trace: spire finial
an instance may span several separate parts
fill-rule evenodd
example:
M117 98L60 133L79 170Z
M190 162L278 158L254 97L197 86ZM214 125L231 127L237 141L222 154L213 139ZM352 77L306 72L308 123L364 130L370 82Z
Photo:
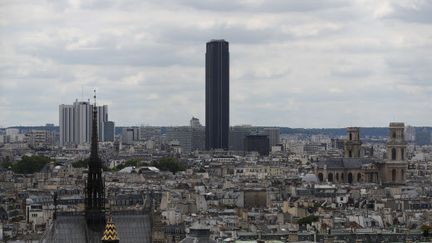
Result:
M96 89L94 89L94 106L96 106Z

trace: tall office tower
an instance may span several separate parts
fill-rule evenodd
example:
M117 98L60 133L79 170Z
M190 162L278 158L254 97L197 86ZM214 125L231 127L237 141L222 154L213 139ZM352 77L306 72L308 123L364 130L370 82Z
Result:
M269 138L270 145L270 149L271 151L271 147L276 145L280 143L280 129L276 127L272 127L274 128L264 128L263 131L264 135L267 135Z
M137 127L128 127L122 129L122 133L121 137L122 143L127 144L132 144L137 141L139 141L139 128Z
M99 141L106 141L105 136L104 128L105 126L105 122L108 122L108 106L106 105L102 105L104 106L98 106L97 109L97 121L98 135Z
M177 141L181 148L183 154L184 153L190 153L192 150L192 128L188 126L183 126L179 127L171 127L167 128L166 135L169 142L176 141Z
M59 116L60 138L60 146L69 145L75 145L87 143L91 143L92 119L92 115L93 105L91 105L89 101L80 101L76 100L72 105L65 105L63 104L59 106ZM102 134L99 137L99 141L104 141L104 123L108 121L108 107L106 105L97 107L97 129L99 134Z
M194 151L198 150L201 151L205 149L205 131L204 127L200 124L200 122L198 118L192 117L192 118L190 121L190 126L192 131L191 144L191 150Z
M190 127L195 128L201 128L202 126L198 118L192 117L190 121Z
M246 136L250 135L254 133L253 129L251 125L243 125L239 126L234 126L230 128L229 143L229 150L236 151L244 151L245 146L244 143Z
M115 137L115 123L111 121L106 121L104 124L104 141L109 141L113 142Z
M206 44L206 112L205 110L206 122L205 132L206 146L206 150L219 149L228 150L229 138L229 43L224 40L212 40Z

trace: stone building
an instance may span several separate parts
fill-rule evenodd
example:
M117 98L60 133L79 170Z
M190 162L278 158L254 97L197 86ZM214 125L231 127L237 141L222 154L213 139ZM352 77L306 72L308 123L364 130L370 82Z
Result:
M407 143L404 137L404 123L394 123L390 123L389 136L387 147L387 157L385 161L382 165L380 169L380 174L381 180L383 184L404 184L406 179L406 173L408 165L406 159L406 149Z
M388 185L401 185L405 183L405 177L407 165L406 158L406 143L404 139L404 123L390 123L389 131L390 135L388 140L387 149L387 157L385 160L361 156L361 147L362 143L360 139L360 129L357 127L351 127L347 128L347 137L344 143L344 158L332 158L316 162L314 171L320 182L343 183L376 183Z

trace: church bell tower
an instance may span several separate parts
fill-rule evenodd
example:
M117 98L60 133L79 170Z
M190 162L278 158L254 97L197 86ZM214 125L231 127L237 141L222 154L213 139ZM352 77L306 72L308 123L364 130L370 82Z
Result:
M384 184L404 184L406 180L406 172L407 168L406 155L406 148L407 144L404 138L404 123L396 122L392 122L389 126L389 136L387 144L387 156L382 173L383 177L382 180Z
M347 158L360 158L361 144L362 144L360 138L360 131L359 127L348 127L347 130L347 138L344 144L344 157Z

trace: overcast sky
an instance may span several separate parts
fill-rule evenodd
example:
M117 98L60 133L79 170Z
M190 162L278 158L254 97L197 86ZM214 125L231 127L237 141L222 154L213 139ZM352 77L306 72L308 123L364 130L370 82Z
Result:
M69 0L49 0L41 1L1 0L0 8L0 126L58 124L58 104L72 104L75 99L90 98L95 87L98 93L98 103L109 105L109 118L119 125L186 125L192 116L198 117L204 124L205 104L205 43L211 39L226 39L230 44L230 124L275 125L279 126L304 127L387 126L390 121L400 121L414 125L432 125L432 1L360 0L313 0L226 0L156 0L152 1L134 0Z

